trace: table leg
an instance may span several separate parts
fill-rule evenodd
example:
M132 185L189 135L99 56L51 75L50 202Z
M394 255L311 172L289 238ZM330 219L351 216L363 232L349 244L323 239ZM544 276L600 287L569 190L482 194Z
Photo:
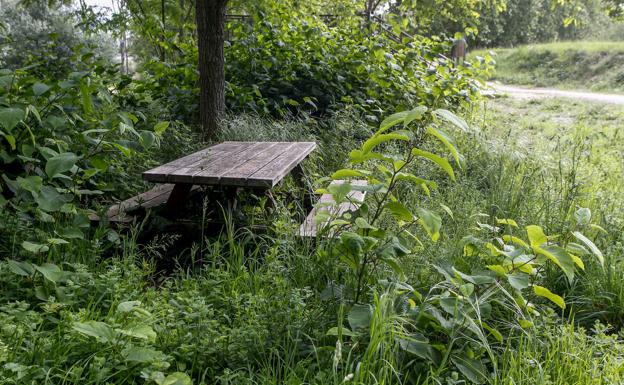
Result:
M169 219L175 219L186 201L193 186L192 184L182 183L184 184L176 184L173 189L166 203L164 210L164 216Z
M315 197L311 186L306 182L305 173L300 163L292 171L293 177L300 186L304 191L304 208L306 213L309 213L314 205L315 201Z

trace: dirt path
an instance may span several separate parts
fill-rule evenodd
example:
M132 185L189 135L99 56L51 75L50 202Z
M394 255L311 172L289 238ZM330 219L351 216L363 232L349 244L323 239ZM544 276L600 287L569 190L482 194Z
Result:
M581 101L590 101L603 103L624 105L624 95L614 94L598 93L578 91L570 91L545 88L529 88L505 85L497 83L488 83L488 86L492 88L496 93L506 94L513 98L524 99L553 98L564 98L575 99Z

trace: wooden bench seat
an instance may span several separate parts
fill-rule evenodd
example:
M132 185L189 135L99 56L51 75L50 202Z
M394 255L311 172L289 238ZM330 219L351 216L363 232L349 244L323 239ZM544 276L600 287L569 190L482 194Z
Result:
M318 204L311 211L305 220L300 226L299 231L299 235L303 237L316 237L317 233L329 224L331 220L339 217L347 211L353 211L357 210L365 198L366 192L362 191L350 191L347 196L348 201L336 205L331 194L323 194L318 201ZM329 185L334 185L346 183L358 186L363 186L367 185L367 180L353 180L349 181L339 180L335 180ZM321 223L317 224L315 218L319 212L327 212L331 216L327 220Z
M131 213L141 209L148 209L157 207L165 204L174 188L175 184L159 184L150 190L127 199L111 206L106 212L106 216L110 222L123 223L128 223L133 221L137 217ZM92 214L91 220L98 221L101 219L97 216ZM199 186L194 186L193 190L199 188Z

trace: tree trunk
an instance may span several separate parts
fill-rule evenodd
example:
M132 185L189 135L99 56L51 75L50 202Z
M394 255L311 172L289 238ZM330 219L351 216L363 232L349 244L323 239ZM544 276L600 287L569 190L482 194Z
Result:
M224 46L225 12L228 0L196 0L196 14L198 47L200 84L200 123L206 138L213 136L218 131L219 121L225 109L225 95L224 54L223 50Z

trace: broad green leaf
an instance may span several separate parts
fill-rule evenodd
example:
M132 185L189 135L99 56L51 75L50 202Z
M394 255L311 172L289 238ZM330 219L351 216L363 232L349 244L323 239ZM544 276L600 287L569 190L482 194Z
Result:
M407 113L402 124L406 127L413 121L416 120L420 120L424 115L427 111L429 109L425 106L418 106L413 109L407 112Z
M52 245L69 244L69 242L61 238L48 238L47 240L48 244Z
M498 275L502 277L507 275L506 274L508 273L509 269L501 265L488 265L487 268L492 271L496 273Z
M512 226L517 228L519 227L515 220L511 219L500 219L496 218L497 224L502 224Z
M25 118L25 111L19 108L0 108L0 126L4 127L10 133L19 123L21 121Z
M157 336L156 332L148 325L140 324L117 330L120 332L120 333L127 336L145 340L148 341L155 341Z
M551 246L535 247L534 250L537 253L545 256L554 263L561 268L561 269L567 277L569 282L573 282L575 271L575 265L574 261L566 250L558 246L550 245Z
M588 247L591 251L597 258L602 267L603 265L604 267L604 257L602 253L595 244L581 233L577 231L576 231L572 233L576 238Z
M144 130L139 131L141 143L142 144L144 148L149 148L153 146L156 143L157 139L154 133L150 131Z
M566 308L565 302L562 297L553 293L548 289L544 287L536 285L533 285L534 293L539 296L546 298L557 305L558 306L562 309Z
M93 112L93 104L91 98L89 87L85 84L84 83L80 85L80 90L83 109L85 113L89 114Z
M526 274L507 274L507 279L510 285L517 290L521 291L525 289L529 286L529 276Z
M375 147L382 143L392 140L397 140L408 141L411 139L407 136L402 134L394 133L390 133L388 134L384 134L376 135L367 140L362 146L363 153L368 153L372 151Z
M35 269L43 275L45 279L49 280L51 282L56 283L63 278L66 274L56 265L47 263L40 266L38 265L33 265Z
M478 359L470 358L464 354L452 356L451 360L463 375L467 378L473 383L478 384L482 384L486 382L488 378L488 372L484 364Z
M571 242L566 245L566 250L567 250L571 253L581 255L586 255L590 253L584 246L577 243Z
M453 113L447 110L443 109L434 110L434 114L445 121L454 125L458 128L465 132L469 130L468 124L462 119Z
M55 188L47 185L43 185L41 189L39 195L35 199L36 202L41 210L49 212L57 211L61 209L63 205L69 201L72 197L67 197L62 195L57 192Z
M41 177L37 176L28 176L24 178L20 177L19 176L16 180L20 188L21 188L32 193L33 196L37 196L41 190L43 181Z
M361 177L366 175L361 171L352 169L342 169L337 171L332 174L332 179L336 180L355 177Z
M530 225L526 226L526 230L531 247L538 247L547 242L548 240L541 227L536 225Z
M347 317L351 330L356 331L360 329L369 327L372 314L372 310L370 305L366 304L355 304L352 308Z
M503 241L507 243L512 243L520 246L528 250L530 247L525 241L517 237L506 234L502 236Z
M7 260L6 262L12 272L18 275L26 277L33 275L35 271L31 263L13 260Z
M410 222L414 220L413 214L404 205L399 202L388 202L384 207L392 214L398 219L403 221Z
M33 253L41 253L46 252L50 249L49 248L48 246L44 244L40 244L28 241L23 241L22 243L22 247L26 250Z
M33 91L36 96L40 96L47 92L50 88L51 87L43 83L38 82L34 84L33 85Z
M166 131L170 124L170 122L168 121L162 121L154 125L154 131L157 135L161 135Z
M575 255L571 254L570 255L574 262L580 269L585 270L585 266L583 261L582 260L582 259Z
M132 311L141 305L141 301L126 301L119 303L117 307L117 312L124 314L124 313L128 313Z
M455 161L458 166L460 165L460 155L451 138L447 134L440 130L429 126L426 130L427 133L435 137L443 143L445 147L449 150Z
M358 336L358 334L353 332L347 328L343 327L340 331L338 327L332 327L327 331L326 335L331 336L338 336L340 332L343 335L353 337Z
M69 152L65 152L52 157L46 163L45 169L46 173L50 178L54 178L63 173L72 169L75 165L79 158L73 153Z
M418 156L423 157L431 161L436 164L444 170L450 177L455 182L455 177L453 169L448 160L437 155L429 152L415 148L411 150L414 156Z
M115 338L115 333L113 329L107 324L103 322L95 321L88 321L84 322L75 322L72 328L76 331L82 334L93 337L103 342L112 342Z
M347 251L351 254L357 255L361 254L365 247L366 247L366 243L363 237L353 232L345 232L340 235L341 244L344 248Z
M6 139L10 146L12 150L15 150L16 148L16 140L14 136L12 135L7 134L3 134L3 137Z
M434 242L435 242L440 238L441 219L438 215L430 211L423 208L418 208L417 211L419 217L418 221L421 226L425 229L427 233Z
M186 373L178 372L174 372L166 377L163 382L158 385L193 385L193 381L192 380Z
M408 112L407 111L403 111L391 115L383 120L380 125L380 127L376 134L380 134L386 131L390 128L404 121L408 114Z
M142 363L146 363L161 362L166 360L167 356L163 353L159 351L146 347L130 346L121 352L122 356L128 361ZM170 383L173 384L174 382Z
M584 208L580 207L574 214L574 216L576 220L578 225L582 226L587 225L590 223L591 219L591 210L588 208Z
M427 360L436 364L438 364L441 359L439 351L432 346L425 337L420 335L416 335L416 336L409 339L399 339L399 345L401 349L410 353L424 360Z

